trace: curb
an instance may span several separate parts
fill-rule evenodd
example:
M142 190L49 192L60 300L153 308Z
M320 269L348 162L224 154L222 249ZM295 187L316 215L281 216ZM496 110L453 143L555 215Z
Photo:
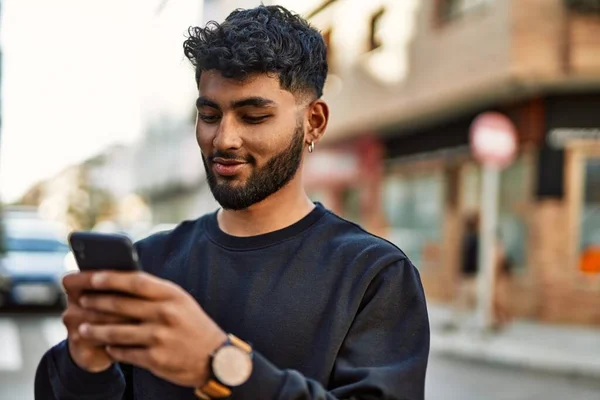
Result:
M515 341L511 342L491 336L483 336L463 334L449 334L431 333L431 353L456 356L465 359L481 361L508 366L514 366L557 374L596 379L600 379L600 354L574 355L555 348L538 348Z

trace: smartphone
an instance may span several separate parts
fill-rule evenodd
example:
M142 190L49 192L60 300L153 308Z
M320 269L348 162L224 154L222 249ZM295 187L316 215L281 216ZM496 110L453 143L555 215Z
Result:
M120 271L133 271L142 270L137 253L130 238L124 235L92 232L84 231L75 231L69 235L68 240L77 264L81 271L115 270Z

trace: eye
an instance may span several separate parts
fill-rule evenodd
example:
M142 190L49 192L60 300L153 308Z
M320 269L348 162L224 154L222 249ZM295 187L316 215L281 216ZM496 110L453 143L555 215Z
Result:
M199 112L199 119L208 124L215 123L220 119L220 117L216 115L212 115L200 114Z
M258 124L263 122L269 118L271 116L269 115L265 115L261 116L244 116L243 119L246 123L253 124Z

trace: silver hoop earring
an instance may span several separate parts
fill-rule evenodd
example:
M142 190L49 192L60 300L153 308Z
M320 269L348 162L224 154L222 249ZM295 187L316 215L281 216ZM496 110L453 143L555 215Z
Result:
M312 153L314 150L315 146L314 142L311 141L309 146L308 149L309 153Z

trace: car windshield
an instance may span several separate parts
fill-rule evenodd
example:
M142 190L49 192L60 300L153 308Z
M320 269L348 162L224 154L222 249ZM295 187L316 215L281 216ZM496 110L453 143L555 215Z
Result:
M55 239L28 237L7 237L5 242L7 251L30 252L45 252L66 253L69 251L69 247L65 244Z

